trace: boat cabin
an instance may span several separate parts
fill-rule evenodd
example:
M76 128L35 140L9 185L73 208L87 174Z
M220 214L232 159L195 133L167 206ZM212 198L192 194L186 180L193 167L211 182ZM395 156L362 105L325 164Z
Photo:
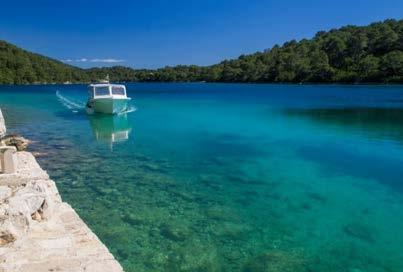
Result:
M90 99L105 98L109 98L113 97L120 98L126 98L127 96L126 92L126 88L124 85L116 84L93 84L89 85L89 95Z

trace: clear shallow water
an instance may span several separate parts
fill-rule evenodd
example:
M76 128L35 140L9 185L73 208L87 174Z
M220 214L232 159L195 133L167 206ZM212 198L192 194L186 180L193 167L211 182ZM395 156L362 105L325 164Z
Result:
M133 97L138 111L118 116L87 116L82 108L86 95L86 86L0 86L0 105L4 112L10 132L17 132L35 141L30 150L45 153L38 160L56 182L64 200L70 203L128 271L363 271L403 271L403 86L320 86L200 84L128 84L129 95Z

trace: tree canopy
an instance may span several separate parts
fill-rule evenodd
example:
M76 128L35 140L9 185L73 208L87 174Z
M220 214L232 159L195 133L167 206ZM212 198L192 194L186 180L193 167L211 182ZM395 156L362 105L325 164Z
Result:
M12 84L39 83L86 82L95 81L104 78L108 73L112 81L119 82L151 81L166 82L192 82L196 81L217 82L285 82L297 83L304 82L320 82L327 83L336 82L355 83L364 82L385 83L390 82L403 83L403 20L397 20L389 19L382 22L373 23L367 26L346 26L339 29L318 32L312 39L294 40L286 42L282 46L276 45L264 51L248 55L243 55L236 59L230 60L225 60L218 64L203 67L194 65L180 65L173 67L166 67L154 70L140 69L134 69L122 66L82 69L36 54L28 52L6 42L0 40L0 83Z

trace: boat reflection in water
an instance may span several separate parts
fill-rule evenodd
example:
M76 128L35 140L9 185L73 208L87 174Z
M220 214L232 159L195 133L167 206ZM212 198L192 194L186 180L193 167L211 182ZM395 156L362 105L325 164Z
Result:
M108 143L112 151L113 148L113 144L117 142L122 142L128 140L132 129L127 117L127 114L115 115L101 114L88 115L90 122L91 126L95 137L98 142Z

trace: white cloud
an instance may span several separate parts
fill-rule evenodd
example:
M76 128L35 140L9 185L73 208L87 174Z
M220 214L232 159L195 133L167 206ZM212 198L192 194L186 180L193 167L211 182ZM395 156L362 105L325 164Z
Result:
M101 63L119 63L124 62L126 61L122 59L106 58L95 58L91 59L85 58L82 58L78 59L66 59L62 61L65 62L84 62Z
M126 60L119 59L107 58L105 59L91 59L90 62L95 62L110 63L116 63L123 62Z

